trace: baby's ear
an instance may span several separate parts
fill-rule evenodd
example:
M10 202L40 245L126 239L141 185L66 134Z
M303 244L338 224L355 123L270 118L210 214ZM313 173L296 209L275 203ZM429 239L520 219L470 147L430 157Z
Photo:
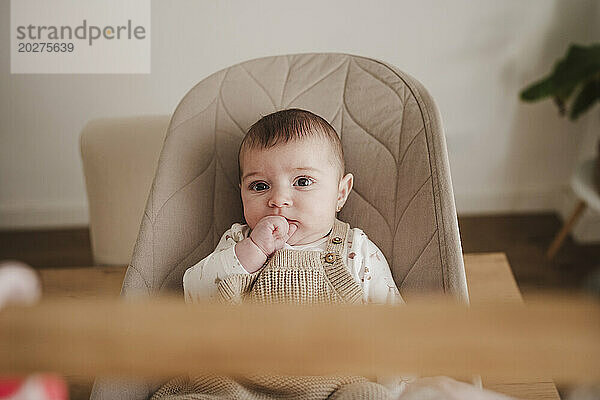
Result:
M338 208L341 208L345 203L353 187L353 176L350 172L341 178L339 186L338 195Z

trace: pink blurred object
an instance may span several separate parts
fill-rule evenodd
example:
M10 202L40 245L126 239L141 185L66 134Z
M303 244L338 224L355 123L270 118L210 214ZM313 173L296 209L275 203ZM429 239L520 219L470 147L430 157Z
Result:
M52 374L35 374L24 378L14 377L0 377L0 400L68 400L68 389L66 383L60 376Z
M515 398L488 390L479 388L476 386L459 381L449 377L442 376L428 377L418 378L408 384L397 400L516 400Z
M32 305L41 298L41 282L35 270L26 264L18 261L8 260L0 262L0 316L3 308L9 305ZM68 390L66 382L62 377L54 374L34 374L26 377L10 376L0 376L0 400L68 400Z

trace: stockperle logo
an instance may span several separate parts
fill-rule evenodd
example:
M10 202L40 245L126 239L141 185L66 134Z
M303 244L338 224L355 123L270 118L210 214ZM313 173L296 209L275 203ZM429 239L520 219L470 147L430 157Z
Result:
M150 0L15 0L11 0L11 73L150 73Z

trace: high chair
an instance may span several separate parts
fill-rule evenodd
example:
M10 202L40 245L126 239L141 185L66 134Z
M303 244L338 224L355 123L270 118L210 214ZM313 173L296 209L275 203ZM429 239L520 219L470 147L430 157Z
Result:
M213 251L222 234L234 223L242 220L242 207L238 185L237 153L241 141L248 128L263 115L285 108L302 108L313 112L328 120L340 135L346 160L347 172L354 173L354 188L338 218L362 229L386 256L394 279L406 302L422 294L446 294L468 303L467 288L444 134L440 114L431 96L417 80L385 62L353 55L326 53L277 56L247 61L222 70L202 80L187 93L176 108L171 119L146 207L132 260L127 270L121 293L123 297L152 296L182 291L182 278L184 271ZM98 380L94 386L91 399L147 399L158 386L149 383Z

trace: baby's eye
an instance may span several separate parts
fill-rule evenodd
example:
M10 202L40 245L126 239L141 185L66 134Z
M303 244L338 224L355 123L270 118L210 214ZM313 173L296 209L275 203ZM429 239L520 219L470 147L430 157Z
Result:
M269 189L269 185L267 183L260 181L258 182L253 182L249 185L249 189L254 191L259 192Z
M294 186L307 186L311 185L314 181L310 178L306 177L298 177L294 183Z

